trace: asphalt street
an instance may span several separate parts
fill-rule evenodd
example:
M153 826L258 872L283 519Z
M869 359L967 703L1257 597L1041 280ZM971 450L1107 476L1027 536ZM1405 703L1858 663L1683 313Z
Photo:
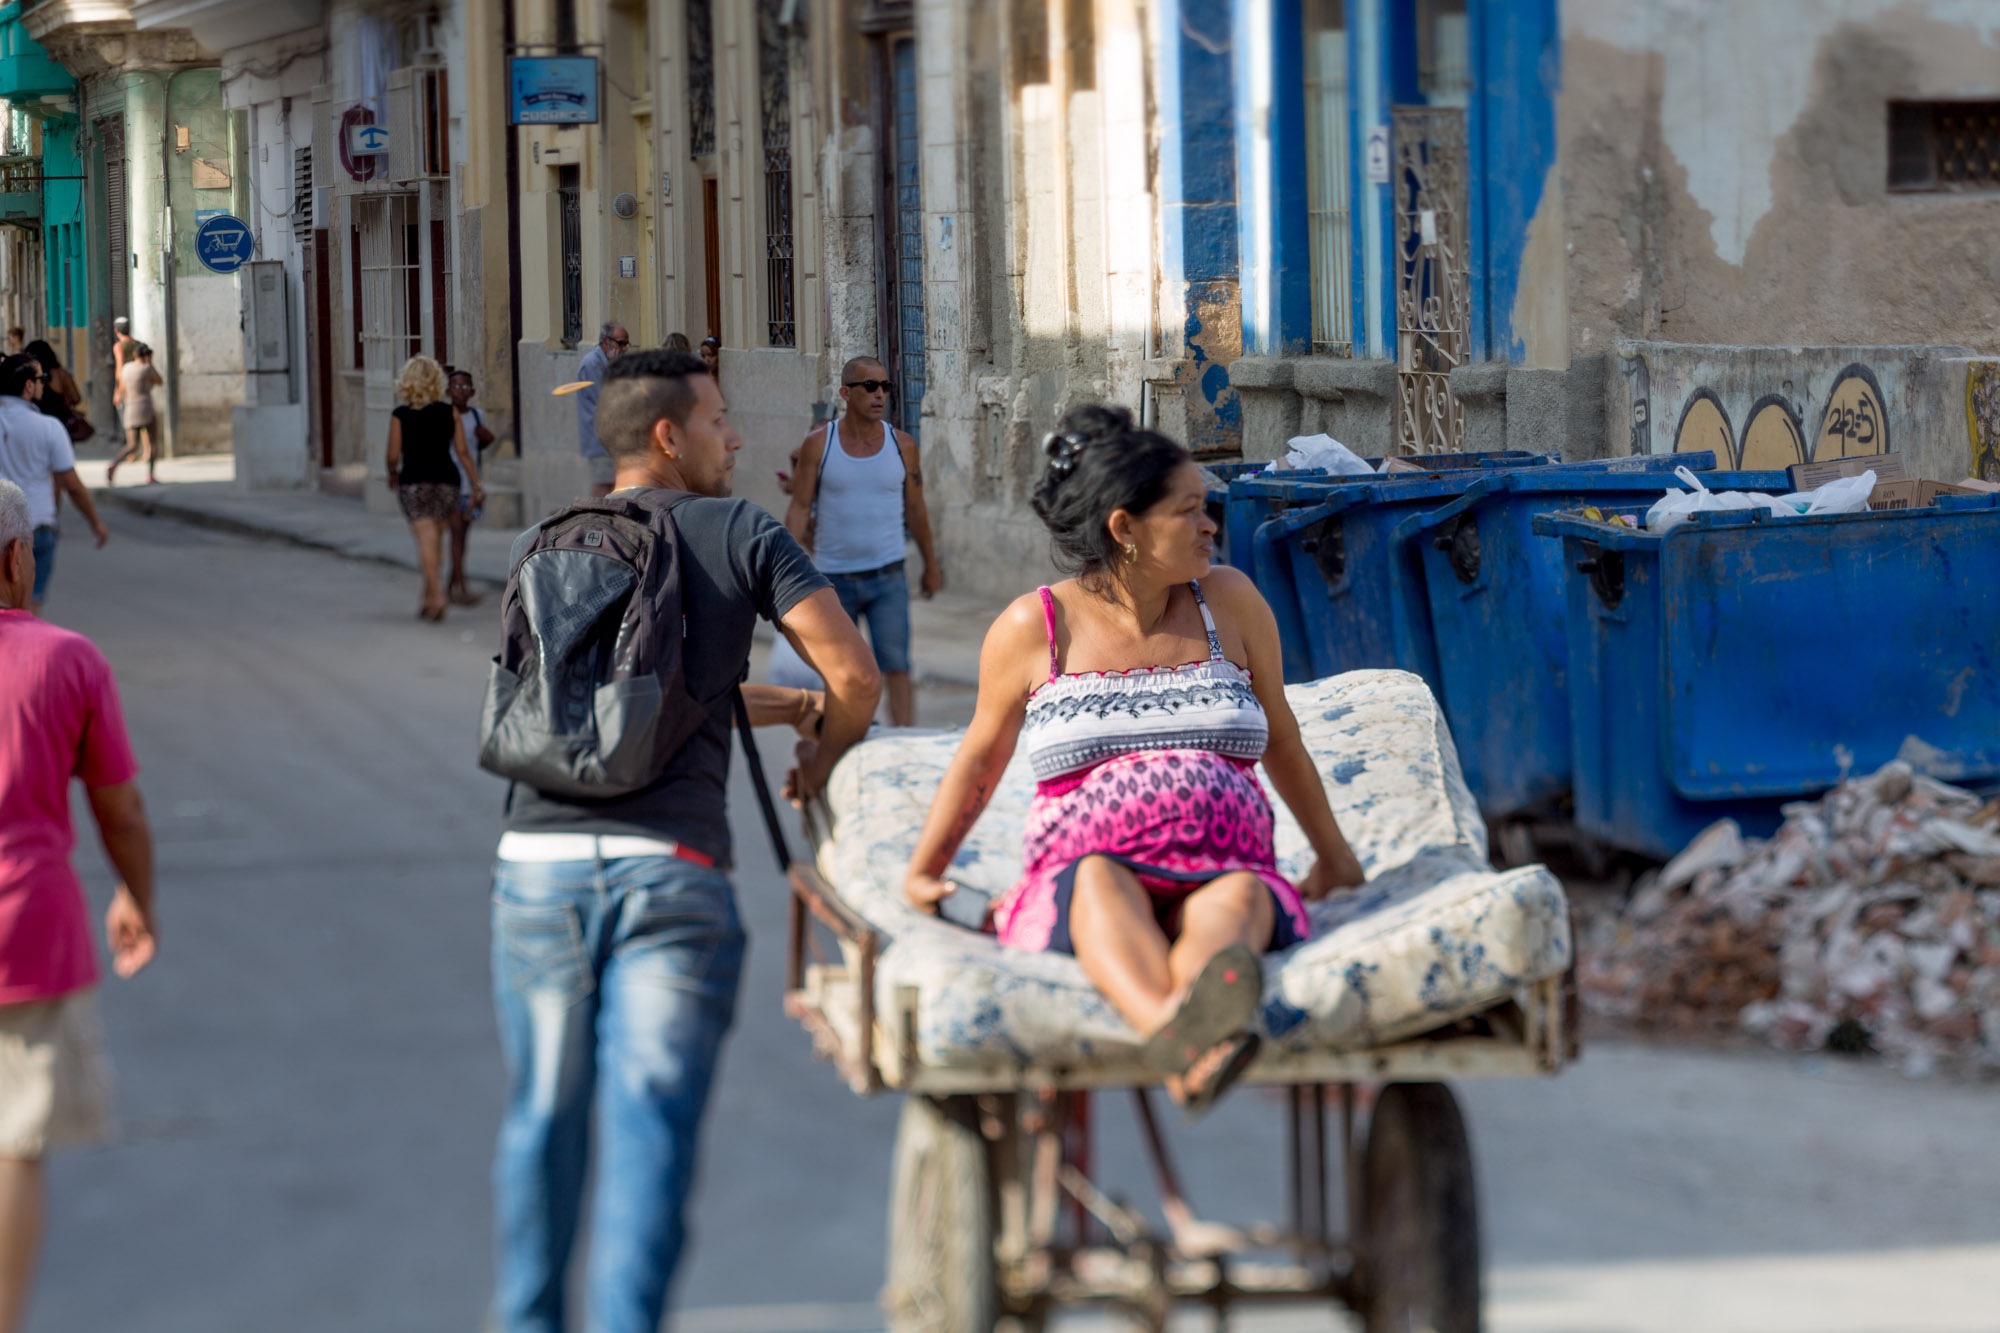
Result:
M123 1131L115 1146L56 1160L47 1251L31 1329L44 1333L478 1329L490 1280L488 1167L501 1083L490 1003L485 888L503 788L472 765L472 731L493 628L490 608L419 624L414 575L113 509L111 546L95 552L72 521L47 613L96 639L118 671L160 849L161 957L146 975L104 989ZM1876 1066L1602 1043L1560 1079L1462 1087L1479 1160L1494 1330L1681 1329L2000 1330L2000 1157L1990 1150L2000 1091L1990 1084L1910 1083ZM872 1305L880 1280L894 1099L854 1099L779 1010L784 893L739 765L734 780L740 892L755 943L715 1105L678 1326L706 1333L824 1333L881 1327ZM1280 1213L1278 1104L1249 1091L1178 1142L1194 1200L1209 1215L1240 1223ZM1147 1203L1129 1111L1111 1098L1100 1131L1111 1192ZM100 906L109 876L85 826L79 863ZM1331 1327L1324 1311L1260 1317L1257 1327ZM932 719L963 711L964 692L922 701Z

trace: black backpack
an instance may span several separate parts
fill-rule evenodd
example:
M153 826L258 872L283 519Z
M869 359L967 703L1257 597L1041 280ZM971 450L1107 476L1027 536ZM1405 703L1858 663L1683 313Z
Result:
M728 696L702 702L689 694L684 669L683 557L672 510L693 494L652 488L576 503L517 538L501 603L502 647L493 661L481 714L479 760L481 768L558 797L607 798L630 794L657 780L670 760Z

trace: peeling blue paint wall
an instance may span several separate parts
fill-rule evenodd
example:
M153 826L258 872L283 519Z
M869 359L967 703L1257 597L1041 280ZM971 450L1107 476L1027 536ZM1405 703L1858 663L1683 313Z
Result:
M1234 0L1237 166L1241 195L1239 230L1242 265L1243 346L1246 356L1310 351L1312 309L1307 178L1303 0Z
M1240 408L1226 370L1241 352L1241 255L1238 220L1233 24L1231 6L1210 0L1163 0L1156 10L1159 59L1160 195L1163 282L1182 291L1188 368L1181 386L1188 413L1189 445L1198 448L1229 448L1240 440Z
M1472 268L1475 359L1522 361L1526 348L1511 325L1528 233L1557 153L1555 117L1560 73L1560 28L1556 0L1477 0L1470 6L1476 83L1468 121L1474 202Z

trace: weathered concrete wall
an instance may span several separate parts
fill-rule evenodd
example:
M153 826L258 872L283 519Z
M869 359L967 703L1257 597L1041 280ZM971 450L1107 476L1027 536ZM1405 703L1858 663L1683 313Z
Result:
M1886 104L1889 100L2000 96L2000 6L1962 1L1918 5L1892 0L1741 0L1665 5L1648 0L1571 0L1563 6L1563 95L1559 113L1572 351L1591 352L1622 338L1700 343L1821 344L1961 343L1986 351L2000 350L2000 249L1993 245L2000 199L1980 193L1891 194L1887 189Z
M1606 424L1613 454L1715 450L1720 464L1751 468L1777 468L1800 462L1890 451L1902 453L1912 474L1955 481L1971 468L1964 349L1930 347L1747 347L1625 342L1614 345L1608 366Z
M179 428L174 442L177 454L228 451L231 441L232 409L245 401L241 306L237 277L236 276L178 277L175 286L179 389ZM164 407L165 387L155 392ZM155 363L165 359L161 352Z
M783 349L723 349L721 385L729 403L729 419L745 441L734 470L733 495L752 500L781 517L790 501L777 485L776 471L788 467L788 457L812 428L814 401L824 402L832 391L831 382L822 383L817 361Z

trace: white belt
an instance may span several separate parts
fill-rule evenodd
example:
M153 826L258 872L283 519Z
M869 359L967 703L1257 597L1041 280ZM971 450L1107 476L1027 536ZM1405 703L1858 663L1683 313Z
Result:
M713 864L712 858L669 840L627 835L599 835L560 833L540 833L511 831L503 834L497 849L497 858L502 861L539 863L546 862L609 860L625 858L666 856L690 860L702 864Z

